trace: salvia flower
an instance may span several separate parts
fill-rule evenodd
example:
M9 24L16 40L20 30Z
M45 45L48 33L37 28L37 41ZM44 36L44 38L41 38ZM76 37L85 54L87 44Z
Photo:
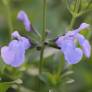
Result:
M31 23L26 13L22 10L20 11L19 12L17 16L17 19L22 22L23 22L24 25L26 30L29 32L32 30L31 25Z
M28 49L31 45L28 39L19 35L19 34L16 30L13 34L12 32L12 37L16 38L15 37L17 38L17 40L13 40L7 45L9 46L5 46L1 48L1 56L3 60L5 63L14 67L18 67L22 64L24 63L25 57L25 53L26 49Z
M84 36L79 33L80 31L84 29L89 27L89 24L83 23L82 23L79 28L72 31L67 32L64 36L57 37L59 38L56 40L56 44L59 48L60 47L61 50L64 55L66 61L70 64L75 64L79 62L82 58L83 54L88 58L90 57L91 49L91 47L88 41ZM75 41L75 39L77 39L79 43L82 48L82 49L77 47Z

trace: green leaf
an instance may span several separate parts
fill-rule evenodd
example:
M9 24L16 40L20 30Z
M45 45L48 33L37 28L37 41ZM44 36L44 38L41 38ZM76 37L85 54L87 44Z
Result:
M22 80L21 79L17 79L17 80L9 82L1 82L0 85L0 92L6 92L8 88L15 84L21 84L22 82Z
M50 72L46 72L42 74L43 75L38 76L40 80L46 84L50 87L55 87L59 85L60 83L60 79L62 78L58 75L49 73Z
M12 84L11 82L3 82L5 83L0 83L0 92L6 92L7 90Z

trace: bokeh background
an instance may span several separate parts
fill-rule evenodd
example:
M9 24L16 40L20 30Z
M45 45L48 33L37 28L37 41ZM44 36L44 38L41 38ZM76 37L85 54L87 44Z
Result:
M0 59L0 79L1 77L0 83L5 82L9 82L13 80L20 79L24 82L23 83L17 87L16 85L12 85L7 91L8 92L38 92L39 86L38 85L39 78L36 76L38 72L39 60L39 55L40 52L35 49L31 49L27 51L26 56L26 60L24 65L19 68L17 68L17 69L10 66L8 66L4 64L2 59ZM28 15L31 22L34 27L41 33L42 29L42 24L43 0L10 0L9 7L10 7L11 17L13 27L13 31L18 30L21 34L32 38L39 42L39 38L36 36L30 33L26 32L24 27L22 23L17 20L17 15L20 10L24 10ZM58 92L92 92L92 54L91 56L88 60L84 55L83 59L77 64L72 66L72 70L74 73L63 78L61 78L61 83L59 86L59 91L55 91ZM49 32L48 39L52 39L56 37L61 34L65 33L67 30L67 28L70 24L72 16L71 15L67 9L65 2L65 0L47 0L47 23L46 27ZM44 76L46 77L45 79L41 77L40 77L42 81L45 81L51 87L57 87L54 85L58 85L57 80L54 80L54 77L58 70L59 65L61 65L61 71L63 71L65 63L62 53L55 49L47 48L46 49L44 56L44 72L45 70L47 74L50 73L52 74L48 80L50 81L46 81L47 80L46 73ZM9 33L10 31L8 23L9 23L8 20L7 10L5 6L2 1L3 0L0 0L0 46L7 45L10 40L10 35ZM92 47L92 11L89 11L80 17L76 18L78 19L76 20L73 28L77 28L83 22L89 23L91 25L89 30L85 31L82 32L83 36L84 34L86 38L89 39L91 45ZM53 92L48 90L48 86L44 86L46 85L42 82L41 89L39 92ZM90 0L81 0L83 8L84 7L85 8L89 1ZM74 82L72 83L66 83L68 79L69 78L74 80ZM92 5L91 3L90 9L92 9Z

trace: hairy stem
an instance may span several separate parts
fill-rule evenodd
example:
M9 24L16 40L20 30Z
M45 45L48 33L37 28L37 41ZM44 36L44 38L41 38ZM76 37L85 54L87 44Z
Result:
M45 33L47 32L45 32L46 28L46 0L43 0L43 24L42 37L42 46L40 55L40 59L39 70L40 75L42 72L43 60L43 56L45 47L44 43L46 35Z

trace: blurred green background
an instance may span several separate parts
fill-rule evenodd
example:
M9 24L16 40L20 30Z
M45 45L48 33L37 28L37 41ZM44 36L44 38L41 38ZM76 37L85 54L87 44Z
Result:
M9 88L7 92L38 92L39 86L38 87L38 82L39 80L37 76L36 77L36 73L38 73L39 55L39 51L36 51L36 49L32 49L27 51L25 64L21 67L17 69L13 68L2 63L3 62L1 59L0 64L0 72L1 79L2 79L0 83L13 80L20 78L22 81L23 79L23 84L19 86L19 91L14 90L17 89L18 89L18 87L14 86L13 88ZM38 38L30 33L26 32L24 27L22 23L20 23L17 19L17 15L20 10L24 10L28 15L30 20L31 21L33 26L41 33L42 29L42 24L43 0L10 0L9 6L11 11L11 16L13 28L13 31L18 30L21 34L30 36L37 40L39 42ZM72 66L72 69L74 73L71 75L68 76L73 79L74 79L74 82L72 83L67 83L65 84L66 81L64 80L68 80L68 78L67 76L66 79L60 78L65 81L61 81L60 90L55 92L92 92L92 54L91 57L88 59L86 59L84 55L83 59L77 64ZM50 39L54 38L58 35L65 33L67 31L67 27L68 27L71 21L72 16L71 15L67 9L66 7L65 0L47 0L47 30L49 30L50 34L49 36L48 34L48 39ZM49 72L52 74L50 81L53 79L53 82L46 83L49 85L50 84L51 86L56 83L57 85L57 79L55 82L53 76L54 78L55 73L57 73L60 62L62 63L61 66L61 70L63 71L65 63L63 55L58 51L54 49L48 48L47 47L45 53L44 57L45 57L44 63L45 61L44 67L44 71ZM2 0L0 0L0 45L2 46L8 44L9 40L9 28L8 21L7 10L5 6L2 2ZM74 28L75 28L79 27L80 23L85 22L90 24L91 25L89 30L85 32L82 32L83 36L84 34L86 38L89 39L91 46L92 44L92 11L89 11L80 17L75 21ZM54 92L48 90L48 86L46 87L42 81L41 89L39 92ZM88 3L89 0L80 0L82 1L82 5L85 9L85 7ZM92 8L92 3L90 8L91 10ZM46 73L45 76L46 78Z

